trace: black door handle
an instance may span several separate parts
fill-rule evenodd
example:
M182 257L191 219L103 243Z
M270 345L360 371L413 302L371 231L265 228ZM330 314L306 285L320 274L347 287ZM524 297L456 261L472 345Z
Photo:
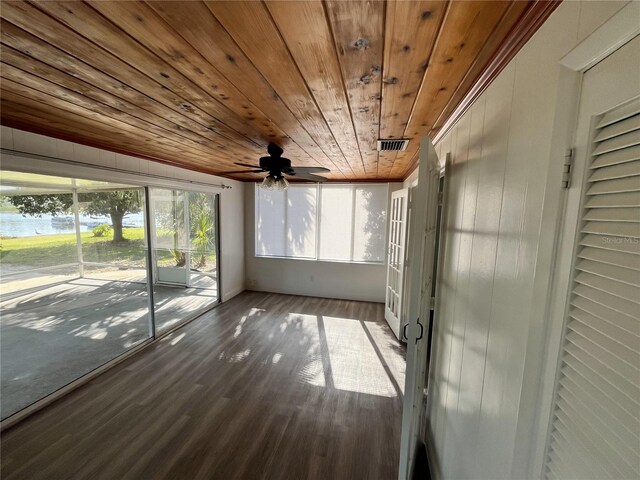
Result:
M420 328L420 335L416 337L416 344L417 342L417 341L423 338L424 328L422 324L420 322L418 317L417 322L417 324Z
M417 324L420 328L420 333L418 337L416 337L416 343L418 342L417 341L423 338L424 331L424 327L423 326L420 322L418 317L417 322ZM410 325L408 323L403 326L403 336L407 341L408 339L407 332L406 328Z

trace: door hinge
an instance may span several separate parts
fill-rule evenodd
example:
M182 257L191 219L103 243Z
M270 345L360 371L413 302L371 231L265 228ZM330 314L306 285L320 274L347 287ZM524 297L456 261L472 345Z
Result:
M437 202L438 200L438 205L441 206L443 205L443 201L444 195L442 191L441 191L439 192L438 193L438 197Z
M574 149L572 148L567 150L564 159L562 174L562 182L561 186L566 189L570 187L574 153Z
M434 310L435 308L435 297L431 297L429 303L429 308L430 310Z

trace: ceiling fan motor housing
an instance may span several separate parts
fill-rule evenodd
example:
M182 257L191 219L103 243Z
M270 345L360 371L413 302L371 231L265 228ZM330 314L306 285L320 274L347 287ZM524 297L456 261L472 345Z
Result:
M260 167L264 170L268 171L275 176L280 174L283 172L288 174L291 169L291 162L289 159L282 157L260 157Z

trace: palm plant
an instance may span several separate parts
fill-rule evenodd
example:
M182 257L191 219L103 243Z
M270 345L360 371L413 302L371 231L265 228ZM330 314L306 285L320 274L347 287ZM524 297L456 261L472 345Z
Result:
M196 194L192 193L190 201L191 227L191 240L199 257L199 260L196 268L200 268L205 266L207 261L207 253L214 249L215 241L215 223L212 209L209 201L210 197L205 194Z

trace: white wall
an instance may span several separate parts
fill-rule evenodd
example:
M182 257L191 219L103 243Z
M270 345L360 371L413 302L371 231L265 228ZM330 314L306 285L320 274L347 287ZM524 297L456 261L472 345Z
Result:
M450 151L452 159L447 196L446 235L434 338L428 423L437 466L442 478L527 478L531 476L530 459L534 444L540 374L544 352L544 334L555 239L561 199L560 176L564 148L570 147L578 88L573 88L575 99L558 94L560 85L567 81L558 61L627 2L586 2L564 1L529 42L436 147L441 160Z
M382 265L333 262L291 259L255 257L255 185L248 182L245 186L245 216L246 248L245 252L246 264L246 287L251 290L320 297L377 302L383 303L385 299L386 265ZM400 188L401 184L390 184L390 191Z
M244 290L244 183L211 175L207 175L196 172L130 156L124 155L6 127L2 126L0 134L1 147L6 149L78 162L89 165L122 169L141 176L139 182L144 185L144 175L158 175L178 180L215 184L223 183L233 188L221 190L212 187L212 192L220 192L220 203L221 257L220 261L222 300L226 301ZM74 174L73 168L60 164L60 175L70 176Z

